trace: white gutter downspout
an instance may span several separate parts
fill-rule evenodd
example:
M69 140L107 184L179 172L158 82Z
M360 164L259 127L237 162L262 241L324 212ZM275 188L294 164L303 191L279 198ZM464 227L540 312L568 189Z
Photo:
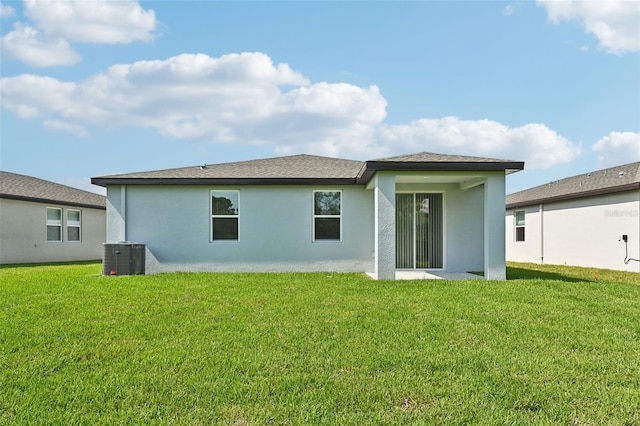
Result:
M120 199L121 215L121 228L120 232L121 236L121 241L127 241L126 236L127 215L126 204L126 185L121 185L120 189L120 193L121 201Z
M544 229L544 204L540 204L540 230L541 228L540 235L541 236L540 243L540 254L541 264L544 264L544 240L545 236Z

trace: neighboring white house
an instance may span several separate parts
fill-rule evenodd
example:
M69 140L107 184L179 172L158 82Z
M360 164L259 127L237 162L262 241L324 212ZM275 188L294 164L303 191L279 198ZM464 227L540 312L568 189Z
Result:
M620 166L566 178L507 196L506 225L507 260L512 261L592 267L640 272L640 162Z
M28 176L6 172L0 172L0 264L52 262L94 260L101 259L106 235L106 197L86 191Z
M107 242L132 241L147 244L146 272L186 270L205 271L350 271L366 272L379 279L395 279L396 270L434 270L448 272L484 271L486 279L505 279L504 213L505 205L505 174L523 169L523 162L422 153L363 162L307 155L297 155L277 158L97 177L91 182L107 188Z

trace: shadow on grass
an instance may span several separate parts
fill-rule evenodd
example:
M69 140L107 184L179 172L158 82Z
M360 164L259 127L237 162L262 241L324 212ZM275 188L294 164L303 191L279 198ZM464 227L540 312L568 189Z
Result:
M76 265L82 265L101 264L103 260L97 259L98 260L75 261L56 262L40 263L32 263L10 264L0 264L0 269L7 268L25 268L47 266L53 266Z
M521 267L507 266L507 280L514 280L525 279L530 280L535 279L548 280L552 280L576 283L577 282L584 282L589 280L582 279L560 273L543 271L532 269L523 268Z

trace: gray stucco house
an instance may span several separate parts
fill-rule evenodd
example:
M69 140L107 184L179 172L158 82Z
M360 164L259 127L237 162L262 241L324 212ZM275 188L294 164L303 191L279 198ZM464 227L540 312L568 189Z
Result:
M640 162L636 162L566 178L519 192L507 196L506 225L507 260L514 261L568 265L640 272Z
M295 155L275 158L97 177L91 182L107 188L107 242L132 241L146 244L146 272L178 271L320 271L365 272L378 279L394 279L398 270L433 270L451 272L484 271L486 279L505 279L505 174L523 169L523 162L463 156L442 155L425 152L364 162L308 155Z
M29 176L1 171L0 176L0 264L76 261L101 259L106 235L106 197L101 195Z

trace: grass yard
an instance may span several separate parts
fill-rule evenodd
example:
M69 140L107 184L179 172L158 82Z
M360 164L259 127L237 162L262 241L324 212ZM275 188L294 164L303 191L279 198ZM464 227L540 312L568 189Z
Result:
M129 277L102 277L97 264L0 268L0 424L354 424L489 424L640 425L640 285L639 274L520 264L509 265L509 282L465 281L413 281L377 282L358 274L170 274Z

